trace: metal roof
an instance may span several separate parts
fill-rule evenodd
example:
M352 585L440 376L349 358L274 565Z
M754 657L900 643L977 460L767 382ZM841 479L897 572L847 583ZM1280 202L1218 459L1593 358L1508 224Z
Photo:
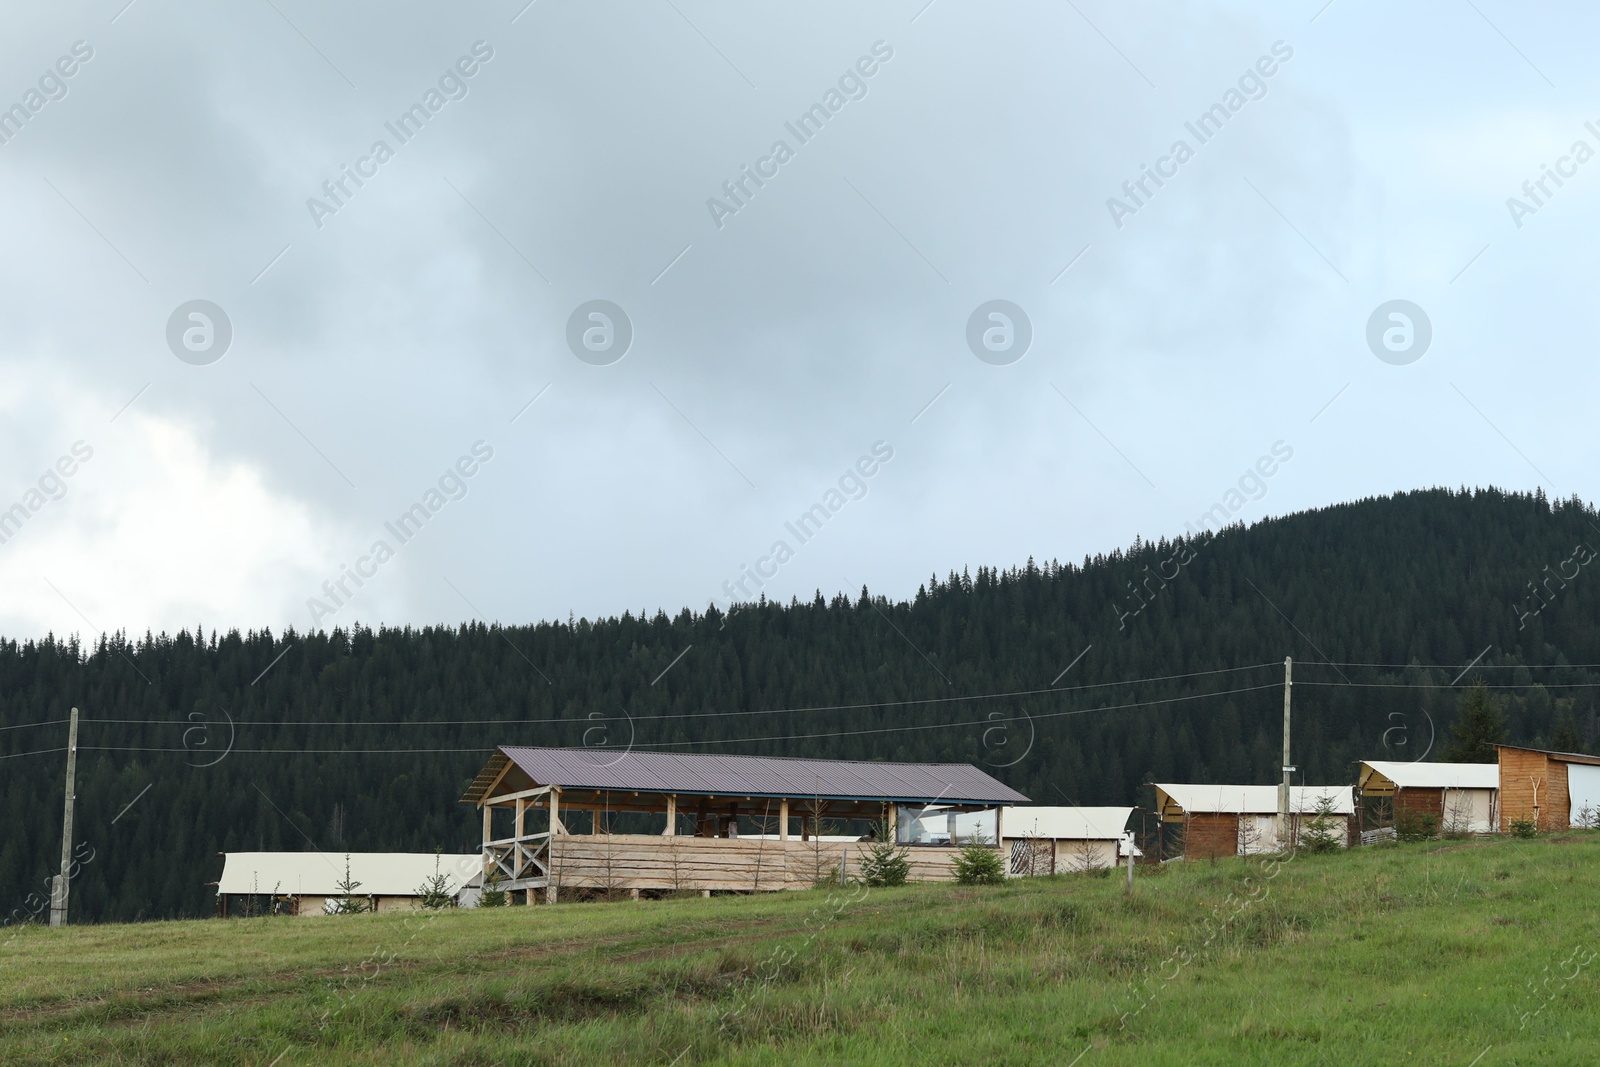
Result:
M504 757L538 786L553 785L563 788L722 796L886 800L928 803L1001 804L1025 803L1030 799L968 764L897 763L647 751L614 752L605 750L501 746L489 763ZM481 774L461 800L480 804L492 780Z
M1162 801L1163 794L1185 812L1196 814L1277 814L1279 786L1273 785L1233 785L1159 784L1154 786L1158 794L1158 807L1165 815L1167 805ZM1297 815L1315 814L1321 797L1333 799L1333 814L1349 815L1354 813L1352 788L1348 786L1293 786L1291 790L1291 808Z
M1364 786L1370 776L1368 769L1381 775L1402 789L1499 789L1499 764L1478 764L1431 762L1409 762L1370 760L1363 761L1362 782Z
M340 895L339 883L345 879L346 853L310 852L226 852L223 871L218 884L218 894ZM451 895L457 892L476 874L480 874L484 865L481 855L417 853L349 853L349 879L362 883L353 891L355 896L416 896L424 881L434 876L436 859L438 873L446 877Z

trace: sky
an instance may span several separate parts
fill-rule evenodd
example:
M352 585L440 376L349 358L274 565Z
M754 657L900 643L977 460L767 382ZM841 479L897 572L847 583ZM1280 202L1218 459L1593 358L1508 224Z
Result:
M705 0L507 0L467 4L66 2L8 14L0 45L0 479L0 636L206 630L557 620L861 590L907 598L934 573L1090 556L1130 544L1412 488L1487 485L1595 500L1591 348L1600 140L1600 77L1588 53L1600 15L1591 5L1305 3L907 2L754 6Z

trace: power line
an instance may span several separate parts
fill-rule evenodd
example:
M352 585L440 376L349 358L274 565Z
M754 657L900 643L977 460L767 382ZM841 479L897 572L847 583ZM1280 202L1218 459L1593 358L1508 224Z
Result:
M1296 685L1368 688L1413 689L1448 689L1452 686L1430 683L1368 682L1359 683L1316 681L1303 680L1296 682ZM1519 683L1483 683L1485 689L1520 689L1543 688L1547 689L1592 688L1600 687L1600 681L1577 683L1547 683L1541 682Z
M720 717L745 717L932 705L969 701L1011 699L1048 695L1066 695L1096 689L1202 677L1280 666L1274 662L1212 670L1088 684L1078 686L847 704L764 709L674 713L644 715L591 713L582 717L499 719L453 719L362 721L295 720L273 721L238 721L235 726L312 726L327 727L490 725L519 726L545 724L566 724L629 719L640 722ZM130 724L195 725L195 720L149 719L96 719L80 720L84 722Z
M1113 711L1157 706L1221 696L1228 696L1278 688L1278 682L1268 684L1120 704L1036 714L1026 713L999 718L989 717L979 720L803 734L727 738L690 742L665 742L653 744L634 744L616 749L619 753L639 749L657 749L771 741L803 740L926 731L974 726L992 727L1004 723L1052 719L1104 711ZM261 749L230 749L233 753L250 754L374 754L483 752L486 746L468 748L310 749L281 748ZM80 746L80 751L181 753L193 751L185 748L113 746ZM597 753L612 751L604 746L593 749Z
M28 723L6 726L0 726L0 731L6 731L53 725L69 722L65 719L50 720L32 723Z
M59 753L67 750L65 746L62 747L3 755L0 755L0 759L9 759L41 754Z

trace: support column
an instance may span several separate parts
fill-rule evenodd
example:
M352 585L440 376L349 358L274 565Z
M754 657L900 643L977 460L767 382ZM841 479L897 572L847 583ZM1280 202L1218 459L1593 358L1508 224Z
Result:
M785 841L789 840L789 800L786 798L780 800L779 829L779 839Z
M666 825L662 836L676 836L676 824L677 812L676 795L668 795L667 799L666 820Z
M515 826L514 833L519 842L513 846L513 878L521 878L524 870L524 859L520 841L525 835L526 798L518 798L515 803Z
M552 786L548 796L550 819L550 835L548 839L547 858L547 883L545 891L545 899L547 904L557 903L558 891L556 879L558 868L558 837L566 832L560 818L560 787Z

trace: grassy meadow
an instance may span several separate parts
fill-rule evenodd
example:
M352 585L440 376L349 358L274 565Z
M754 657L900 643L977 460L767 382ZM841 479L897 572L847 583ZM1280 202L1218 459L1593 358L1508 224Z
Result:
M884 1064L1196 1065L1600 1064L1600 832L1530 840L1442 841L1368 848L1336 855L1173 864L1156 873L1142 867L1133 898L1123 898L1121 875L1024 879L994 889L945 885L375 916L214 920L97 927L0 929L0 1064L438 1064L442 1065L741 1064L799 1065Z

